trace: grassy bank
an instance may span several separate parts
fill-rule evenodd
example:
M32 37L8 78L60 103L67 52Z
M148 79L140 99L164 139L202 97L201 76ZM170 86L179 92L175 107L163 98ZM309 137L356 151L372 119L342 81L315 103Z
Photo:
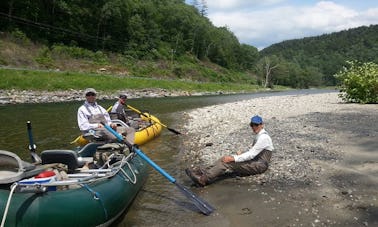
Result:
M190 55L168 60L139 60L115 53L95 52L78 47L55 45L49 47L39 43L34 43L21 33L0 33L0 90L37 90L42 91L73 90L81 90L87 87L94 87L100 90L112 92L120 90L131 89L137 90L158 88L170 91L205 92L253 92L264 89L260 87L255 75L248 73L236 72L205 61L198 61ZM275 89L284 89L277 86Z
M0 83L0 89L7 90L13 89L20 90L43 90L50 91L76 89L84 89L88 87L94 87L104 91L115 91L125 89L135 89L158 88L170 90L180 90L194 92L213 92L217 91L232 92L252 92L262 89L256 85L229 83L210 83L198 82L179 80L156 79L110 75L96 74L89 74L73 72L64 72L23 70L9 69L0 69L0 74L1 78Z

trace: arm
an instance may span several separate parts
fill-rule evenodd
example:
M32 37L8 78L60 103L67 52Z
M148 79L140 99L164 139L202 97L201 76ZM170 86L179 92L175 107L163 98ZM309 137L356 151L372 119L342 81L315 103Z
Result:
M87 114L85 110L85 108L80 107L77 114L77 118L79 129L82 131L86 131L92 129L94 129L98 127L98 124L96 123L93 124L89 123Z
M241 162L250 160L257 156L262 150L267 149L269 148L269 144L271 144L271 141L269 135L265 134L262 134L257 141L253 147L246 152L242 154L238 155L233 155L235 162Z
M111 125L111 119L109 113L101 106L98 107L102 110L101 111L103 114L106 121L107 125Z
M119 104L118 100L113 106L110 112L111 113L117 113L117 109L119 105Z
M117 125L111 122L111 119L109 113L101 106L98 107L102 110L101 111L103 114L106 121L106 124L110 126L114 129L115 129ZM104 126L101 124L100 123L98 127L100 127L100 128Z

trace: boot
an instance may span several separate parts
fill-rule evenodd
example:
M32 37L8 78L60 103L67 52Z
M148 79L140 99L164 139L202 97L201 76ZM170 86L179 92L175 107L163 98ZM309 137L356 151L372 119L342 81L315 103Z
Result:
M201 175L198 181L199 181L200 186L204 187L205 186L209 184L209 180L206 174L202 174L204 175Z
M200 174L198 174L198 172L191 169L185 169L186 174L187 174L196 185L202 187L208 184L208 179L206 175L202 173Z
M203 168L199 167L192 167L194 168L189 168L191 171L197 175L201 175L206 174L206 172Z

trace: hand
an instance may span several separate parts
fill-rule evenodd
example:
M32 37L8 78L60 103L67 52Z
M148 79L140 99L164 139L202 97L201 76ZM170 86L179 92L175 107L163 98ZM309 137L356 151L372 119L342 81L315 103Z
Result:
M223 158L222 156L222 161L225 163L234 162L235 160L233 156L224 156Z
M111 128L116 129L117 128L117 124L113 123L111 123L110 126Z
M240 151L235 152L238 154L236 155L239 155L243 153Z

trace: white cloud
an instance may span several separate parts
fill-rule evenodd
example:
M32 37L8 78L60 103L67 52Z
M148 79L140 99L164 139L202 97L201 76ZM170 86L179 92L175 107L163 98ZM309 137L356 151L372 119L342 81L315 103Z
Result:
M208 16L215 26L226 26L238 37L240 42L249 44L258 47L259 49L284 40L300 38L328 33L365 25L378 24L378 8L374 8L358 11L336 3L332 1L318 1L316 4L308 6L285 5L281 4L275 7L265 7L257 9L256 5L250 7L252 3L257 1L226 0L218 2L217 9L220 9L228 4L233 4L229 6L228 11L221 10L215 11L210 8L216 1L208 1L209 9L209 14ZM270 0L270 4L281 2L280 0ZM245 1L250 5L248 9Z
M246 7L250 8L252 6L257 7L262 6L266 6L276 4L280 2L283 2L284 0L234 0L209 0L205 2L207 2L207 6L213 10L217 11L218 10L223 10L227 11L235 9L242 9Z

